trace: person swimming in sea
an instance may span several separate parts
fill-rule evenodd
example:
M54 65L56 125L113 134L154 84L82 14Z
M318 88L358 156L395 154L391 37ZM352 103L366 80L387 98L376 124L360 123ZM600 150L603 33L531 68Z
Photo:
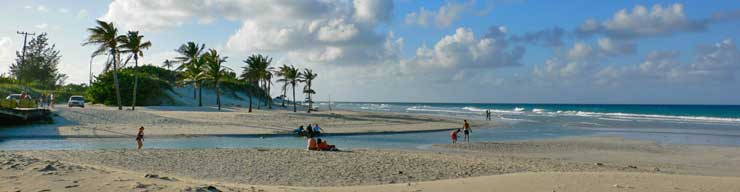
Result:
M137 150L141 150L142 146L143 148L144 132L144 128L142 125L139 129L136 139L137 145L138 145Z

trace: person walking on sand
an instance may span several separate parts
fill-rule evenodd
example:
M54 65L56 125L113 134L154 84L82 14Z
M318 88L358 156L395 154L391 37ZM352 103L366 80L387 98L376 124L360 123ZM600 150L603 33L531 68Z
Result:
M469 135L472 131L472 129L470 127L469 122L468 124L467 120L464 120L463 130L464 136L464 141L467 143L469 143Z
M49 101L50 105L50 109L51 107L53 110L54 106L54 102L55 100L54 93L52 92L49 97L50 97Z
M143 146L144 131L144 127L142 125L139 129L136 139L137 145L137 150L141 150L141 149Z
M452 143L455 144L457 143L458 135L458 134L460 131L460 129L457 129L453 131L452 130L451 135Z

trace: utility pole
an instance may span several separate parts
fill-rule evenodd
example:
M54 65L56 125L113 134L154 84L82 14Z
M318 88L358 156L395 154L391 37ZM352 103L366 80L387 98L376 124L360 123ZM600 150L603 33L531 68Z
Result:
M93 60L95 56L91 56L90 60L89 71L89 82L88 87L90 87L91 86L93 82L92 81L93 75L91 69L93 61Z
M22 50L21 65L24 65L25 63L25 57L26 49L27 39L28 35L35 36L35 33L31 33L19 31L17 31L17 34L25 36L24 37L23 46Z

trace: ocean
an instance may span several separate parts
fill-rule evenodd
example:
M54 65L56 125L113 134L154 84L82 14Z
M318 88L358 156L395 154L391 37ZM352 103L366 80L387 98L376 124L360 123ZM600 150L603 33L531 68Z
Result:
M454 117L478 121L485 120L485 111L490 110L495 121L506 122L505 127L523 131L535 138L551 135L566 136L592 135L601 136L616 136L628 138L653 140L659 142L686 144L740 145L740 106L736 105L639 105L595 104L495 104L473 103L385 103L363 102L337 102L332 104L332 108L353 110L413 113ZM329 108L329 103L319 103L320 107L325 110Z

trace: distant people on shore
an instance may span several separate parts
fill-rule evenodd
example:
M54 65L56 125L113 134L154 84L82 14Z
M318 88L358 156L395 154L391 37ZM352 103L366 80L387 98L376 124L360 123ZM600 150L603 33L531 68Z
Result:
M318 150L318 144L316 139L312 137L309 137L307 140L307 150Z
M302 125L300 126L294 130L294 133L299 136L305 136L304 132L305 130L303 126Z
M318 146L318 150L321 151L338 151L338 150L335 145L329 145L327 141L319 138L318 140L317 138Z
M486 120L491 120L492 118L492 114L490 110L487 110L485 111L486 115Z
M55 98L53 91L49 96L49 104L50 108L52 108L53 110L54 106Z
M312 137L319 137L324 130L317 124L314 124L313 128L311 124L308 124L308 125L305 129L303 125L293 130L295 131L292 132L298 136L303 136L311 138Z
M469 143L469 134L472 133L472 129L470 127L469 122L468 124L467 120L464 120L463 130L464 136L464 141L467 143Z
M142 125L139 129L136 139L137 145L137 150L139 150L140 151L143 146L144 134L144 128Z
M323 131L324 130L320 127L319 126L318 124L314 124L316 125L313 127L315 135L318 136L320 136Z
M315 134L314 130L311 126L311 124L308 124L307 128L306 126L307 133L307 137L311 138L315 136Z
M453 131L452 130L451 135L452 143L455 144L457 143L458 137L458 133L462 131L459 129L457 129Z

